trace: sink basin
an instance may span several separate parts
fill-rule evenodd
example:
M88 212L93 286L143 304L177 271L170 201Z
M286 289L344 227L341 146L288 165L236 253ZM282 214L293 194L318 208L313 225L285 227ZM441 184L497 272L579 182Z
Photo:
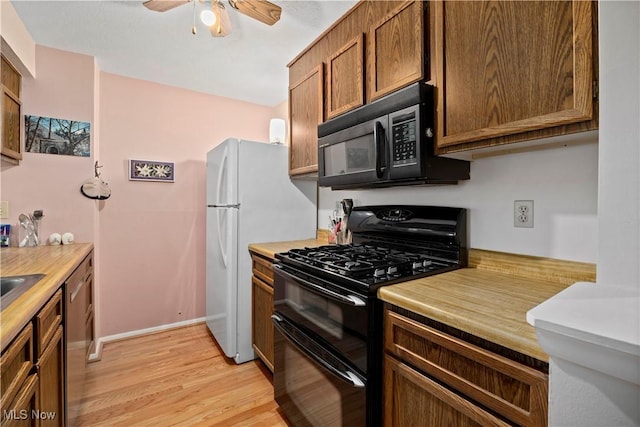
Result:
M29 274L31 275L8 276L0 277L0 295L1 299L0 302L1 310L5 308L12 302L42 279L46 275L42 274Z

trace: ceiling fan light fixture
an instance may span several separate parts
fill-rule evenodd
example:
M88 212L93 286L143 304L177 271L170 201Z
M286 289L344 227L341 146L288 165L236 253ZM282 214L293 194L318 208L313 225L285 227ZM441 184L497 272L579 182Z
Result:
M230 19L227 11L223 4L218 0L214 0L212 3L211 10L215 17L216 18L214 24L209 26L210 32L213 37L222 37L226 36L230 34L232 30Z
M215 24L216 22L216 17L215 13L211 10L205 10L201 12L200 17L202 23L207 26L211 26Z

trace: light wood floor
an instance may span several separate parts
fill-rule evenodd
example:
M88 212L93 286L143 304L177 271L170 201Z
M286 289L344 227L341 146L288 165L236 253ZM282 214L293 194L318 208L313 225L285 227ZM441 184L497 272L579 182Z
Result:
M273 391L270 375L261 362L255 361L237 365L225 358L215 343L205 324L191 326L118 342L105 344L101 360L90 364L80 426L287 426L273 398Z

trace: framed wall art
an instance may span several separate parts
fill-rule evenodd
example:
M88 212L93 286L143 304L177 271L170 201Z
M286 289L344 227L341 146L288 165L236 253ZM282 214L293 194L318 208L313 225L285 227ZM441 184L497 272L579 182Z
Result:
M91 146L90 135L90 123L86 122L30 115L25 115L25 151L36 153L90 157Z
M129 180L136 181L174 182L175 176L175 166L173 162L165 162L129 159Z

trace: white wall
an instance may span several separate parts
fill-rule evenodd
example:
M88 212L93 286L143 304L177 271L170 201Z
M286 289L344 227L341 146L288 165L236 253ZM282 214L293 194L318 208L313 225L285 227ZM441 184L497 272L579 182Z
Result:
M640 287L640 93L640 3L636 1L603 1L599 6L600 103L599 188L599 209L598 284Z
M595 263L597 252L597 193L598 157L597 132L581 134L580 138L587 143L583 145L493 157L476 160L471 165L471 180L452 186L420 186L354 191L333 191L323 187L319 193L319 228L327 228L328 217L335 208L335 202L343 198L353 198L358 205L379 204L410 204L455 206L469 209L470 246L474 248L549 257ZM534 200L534 229L514 228L513 213L514 200Z

